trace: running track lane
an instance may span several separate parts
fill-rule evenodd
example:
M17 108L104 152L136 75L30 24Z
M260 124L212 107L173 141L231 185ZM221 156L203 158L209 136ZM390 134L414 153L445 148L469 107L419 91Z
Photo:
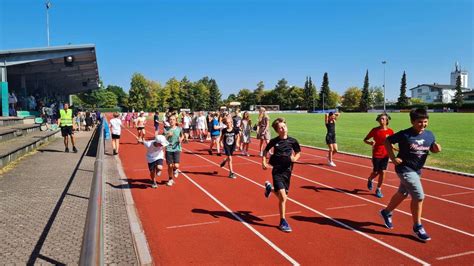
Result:
M407 251L417 251L416 256L428 261L432 260L436 260L436 254L442 254L440 256L463 253L463 252L473 250L472 240L472 236L464 235L445 228L430 224L425 222L425 226L434 239L430 243L424 244L417 242L415 238L411 236L411 216L395 213L395 230L389 230L384 228L377 213L382 207L374 204L368 203L357 198L351 197L344 191L336 191L334 186L329 186L325 184L313 181L314 171L306 169L301 169L301 165L296 165L292 180L292 187L290 196L300 202L304 202L308 205L320 210L325 210L329 208L349 206L359 206L366 203L368 206L334 209L330 211L333 216L362 231L370 233L375 236L394 246ZM250 169L250 166L240 167L239 160L250 160L254 161L256 166L260 168L260 158L250 157L239 157L235 160L237 167L233 170L263 185L264 179L270 179L270 173L266 173L266 178L260 178L264 174L260 174L258 168L254 168ZM293 216L294 220L317 223L321 221L317 219L300 216ZM457 257L459 263L465 263L469 260L468 256L464 257ZM460 218L464 215L465 221L469 220L469 213L459 213ZM336 187L351 180L340 179ZM219 159L212 160L217 163Z
M298 192L294 192L295 186L294 187L294 182L295 178L293 176L293 183L292 196L295 196L296 193L301 194ZM274 202L271 205L269 209L271 210L275 210L276 208L276 202ZM303 221L303 218L300 218L305 216L301 215L303 214L297 213L299 214L294 217L301 219L299 220ZM344 238L349 238L350 234L347 233L347 231L345 232L347 236L347 237ZM251 167L247 165L245 168L245 169L249 169ZM214 156L215 158L219 158L216 160L220 160L222 158ZM346 247L344 255L345 254L347 254L347 250L348 250ZM338 200L335 202L340 202L338 203L344 202L339 200ZM341 210L347 211L350 209L342 209ZM218 188L220 187L217 187L218 191L219 191L223 190ZM294 222L291 222L291 223L295 228ZM225 182L226 184L229 183L227 179ZM329 263L335 260L329 260L328 263ZM210 184L214 184L216 182L212 181L211 181L212 183ZM329 237L330 238L331 238L330 236L334 235L332 232ZM346 255L344 256L343 254L343 257L351 257ZM256 193L261 195L261 190L260 188L260 193ZM299 164L296 168L297 169L299 168ZM253 173L255 172L255 168L252 172ZM211 179L215 178L211 176L208 176L212 178ZM321 252L322 254L326 254L327 253ZM236 166L238 163L236 159L236 161ZM273 223L275 224L279 221L277 221ZM462 258L462 256L458 257L456 258ZM259 158L255 158L258 160L259 162ZM145 173L147 173L146 171L146 167L145 169ZM291 209L289 209L289 212L291 212ZM289 237L285 237L286 240ZM326 239L326 237L320 239ZM295 232L290 235L297 233ZM370 233L371 231L369 230L368 232ZM193 161L194 161L194 159L190 160ZM259 169L259 166L256 168ZM310 195L310 199L312 200L311 197ZM371 257L373 256L371 253ZM315 206L318 207L319 209L319 206ZM274 234L274 231L273 233L270 234ZM360 261L363 262L364 260ZM302 216L301 217L297 217L300 216ZM410 241L414 242L411 240L410 240ZM268 171L267 174L268 176ZM380 221L375 221L378 222ZM325 242L324 240L323 243ZM452 254L447 254L450 255ZM372 257L371 260L372 262ZM143 166L142 168L144 168ZM225 180L225 178L223 179ZM307 188L306 190L308 190ZM301 201L303 201L302 199ZM333 204L332 206L334 206ZM359 209L358 211L360 211ZM299 228L298 230L300 230ZM339 231L341 231L340 229ZM333 246L332 248L334 248ZM362 258L364 258L363 256ZM465 256L464 258L466 258ZM366 257L365 259L367 259ZM453 260L452 262L454 262ZM186 148L186 145L185 146ZM244 189L245 191L245 188ZM313 197L314 199L314 196ZM317 240L317 237L316 238ZM350 248L349 249L350 251Z

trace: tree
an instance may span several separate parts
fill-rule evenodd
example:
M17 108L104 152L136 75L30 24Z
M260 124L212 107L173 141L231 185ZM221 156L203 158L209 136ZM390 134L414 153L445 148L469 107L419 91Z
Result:
M411 105L419 105L424 104L424 101L422 99L418 98L411 98L410 101Z
M319 96L319 107L322 108L326 108L327 110L328 104L328 99L330 94L329 81L327 72L325 72L323 78L323 80Z
M364 81L363 89L362 89L360 101L359 106L359 110L366 113L371 105L370 99L371 99L369 91L369 80L368 71L367 69Z
M404 70L401 81L400 93L400 96L398 97L397 106L399 106L401 108L408 106L409 100L407 96L406 95L406 75Z
M148 93L148 82L144 76L142 74L138 73L134 73L132 76L131 83L131 87L129 93L129 108L131 108L135 110L136 111L143 110L146 106L146 97Z
M257 88L254 91L254 95L256 105L257 104L262 104L262 99L265 93L264 90L264 85L263 81L261 81L257 84Z
M192 89L192 84L190 80L185 76L180 82L180 97L182 106L188 108L192 110L194 110L194 105L195 105L192 98L191 99Z
M191 95L192 102L190 108L192 108L192 110L209 110L209 99L210 97L209 90L203 83L199 82L194 82L191 88L192 92Z
M166 106L171 110L177 110L182 107L182 104L180 96L180 81L173 77L166 82L165 89L169 94L169 96L166 101Z
M286 97L288 100L287 105L288 103L287 109L292 110L294 110L304 108L305 102L305 94L304 89L296 86L291 86L288 91Z
M337 92L333 91L330 91L329 95L328 99L329 98L328 102L326 103L328 108L335 108L339 106L341 101L341 97L340 96Z
M106 89L106 90L111 92L115 94L117 97L118 102L118 106L120 106L126 108L127 108L128 98L128 94L124 91L122 87L114 85L108 85Z
M315 103L317 99L317 94L316 87L312 82L312 81L311 77L307 77L306 80L304 90L304 101L303 108L305 108L308 110L313 110L314 112L315 107Z
M377 86L375 87L371 87L370 89L370 93L372 100L373 104L376 106L382 106L384 102L384 95L382 87Z
M151 111L155 111L160 109L160 104L159 106L160 100L160 94L161 86L158 82L154 81L148 81L148 88L149 88L147 96L146 107L145 105L146 110Z
M463 96L463 92L461 86L461 77L459 74L456 79L455 95L453 101L452 101L458 108L462 106L464 101Z
M209 86L209 106L210 110L218 110L220 106L221 102L221 97L222 95L215 80L214 79L210 79Z
M112 108L116 107L118 102L117 100L117 96L112 92L105 89L97 89L99 90L95 90L91 93L91 97L93 102L93 106L105 108Z
M241 109L245 110L249 110L250 106L251 105L255 105L255 103L252 91L251 91L248 89L242 89L238 92L237 97L237 102L238 100L241 104Z
M273 104L279 104L281 110L289 109L289 98L288 100L287 95L289 88L288 83L283 77L282 79L278 81L273 91L272 96L272 100Z
M356 110L354 109L360 108L361 103L362 99L363 91L362 91L357 87L349 87L345 92L343 96L342 106L347 109Z

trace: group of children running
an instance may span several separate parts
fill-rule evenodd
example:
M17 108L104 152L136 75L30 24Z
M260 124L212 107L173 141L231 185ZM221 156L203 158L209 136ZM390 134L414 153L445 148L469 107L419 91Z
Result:
M262 168L265 170L272 166L272 183L266 181L264 185L266 198L273 192L278 199L278 205L280 217L279 229L285 232L293 231L285 217L286 205L294 163L298 161L301 155L301 147L295 138L288 136L288 129L284 118L277 118L271 124L268 116L263 108L259 112L258 123L253 127L249 115L246 111L242 118L238 112L232 116L228 114L209 113L206 118L202 112L197 114L195 126L196 132L195 138L202 142L210 136L209 154L213 155L213 147L216 146L217 155L220 156L221 142L226 158L220 163L221 168L229 164L229 178L235 178L232 162L233 153L238 149L242 150L242 155L247 156L250 139L250 132L255 128L257 132L257 137L260 141L260 155L262 159ZM378 114L376 120L380 125L371 129L363 141L367 144L372 146L372 161L373 169L367 180L367 186L368 190L373 190L373 180L378 177L375 195L380 198L384 197L381 190L387 168L389 159L394 163L396 172L400 179L400 184L398 190L392 197L388 205L380 213L385 226L389 229L393 229L392 213L407 196L411 195L411 211L413 219L413 232L421 241L427 241L431 239L421 224L422 208L424 196L423 186L420 181L421 177L421 172L429 152L436 153L441 151L441 147L435 140L433 133L427 130L429 116L425 109L415 109L410 112L411 127L396 133L388 127L391 117L386 113ZM182 127L178 126L176 113L167 116L163 122L164 126L164 134L155 136L152 141L144 141L144 134L139 136L139 141L143 142L147 150L146 156L152 182L152 187L157 188L156 179L162 172L165 149L168 168L168 186L172 186L178 176L180 159L181 143L188 140L193 118L185 113L182 117ZM328 147L328 166L336 167L333 157L337 150L335 125L340 113L327 113L325 117L325 125L327 129L326 140ZM158 112L154 118L156 134L159 126ZM275 138L270 137L269 126L278 134ZM394 144L399 144L397 149ZM393 151L398 151L397 156Z

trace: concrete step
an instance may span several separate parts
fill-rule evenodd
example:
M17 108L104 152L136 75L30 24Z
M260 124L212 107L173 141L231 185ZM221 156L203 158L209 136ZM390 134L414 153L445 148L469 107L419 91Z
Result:
M60 130L54 131L36 131L28 134L21 137L18 137L2 143L0 146L0 168L2 168L11 162L17 159L27 153L32 151L36 149L43 144L56 137L61 137Z
M10 126L0 127L0 143L3 142L19 137L35 132L40 131L40 124L17 124Z
M18 117L1 117L0 115L0 128L5 126L9 126L19 124L23 124L23 119Z

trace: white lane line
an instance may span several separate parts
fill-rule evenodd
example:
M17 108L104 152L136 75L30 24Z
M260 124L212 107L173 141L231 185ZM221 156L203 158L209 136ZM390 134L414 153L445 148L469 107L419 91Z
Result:
M219 221L214 221L212 222L206 222L200 223L188 224L172 226L166 227L168 229L173 229L187 227L197 226L204 225L219 223Z
M264 218L278 216L281 214L270 214L268 215L263 215L257 216L260 218ZM301 211L297 211L293 212L287 212L286 215L295 214L301 213Z
M368 204L359 204L355 205L351 205L338 207L326 208L328 210L343 209L349 208L358 207L366 206Z
M186 174L181 172L181 174L185 177L198 188L202 191L209 197L224 209L236 219L239 221L246 227L260 238L281 255L294 265L301 265L281 249L267 238L246 222L237 214L221 202L210 193L202 187L196 182ZM202 156L198 155L196 155L200 157Z
M288 200L294 203L323 217L330 220L335 223L348 229L383 246L388 248L402 255L419 263L423 265L429 265L429 263L418 258L408 253L393 246L378 239L356 229L327 215L301 203L289 197L288 196ZM258 183L253 180L242 175L237 173L234 173L238 176L264 189L264 186ZM197 154L193 154L214 165L219 166L219 165L204 157Z
M386 207L386 205L382 204L382 203L370 200L360 196L349 193L348 193L337 188L332 187L327 185L298 175L293 173L292 176L294 176L309 182L312 183L325 187L356 198L384 207ZM474 238L474 234L443 224L426 218L422 218L423 221L426 221L451 230ZM406 215L411 216L411 213L407 212L397 209L393 210L395 211ZM243 159L251 161L258 165L261 165L261 163L242 157ZM408 198L404 200L409 200Z
M464 189L474 191L474 188L470 187L462 186L454 184L444 182L431 179L427 178L423 178L424 181L428 181L431 182L445 185ZM364 168L372 169L372 167L370 166L363 165L349 162L341 160L335 159L334 161L351 165L358 166ZM327 159L327 157L313 154L308 153L304 153L304 155L307 155L319 158L322 158ZM396 174L396 172L386 170L388 171L385 172L389 173ZM254 149L253 149L251 150L258 151Z
M344 175L358 179L366 181L367 179L366 177L362 177L354 175L339 171L335 170L325 167L318 166L310 164L306 164L307 166L316 168ZM433 198L435 199L453 204L472 209L474 209L474 206L469 205L450 200L431 195L427 194L424 195L427 197ZM388 184L383 185L397 189L399 187ZM426 180L423 177L422 180Z
M436 260L441 260L453 258L467 255L474 254L474 251L470 251L466 252L457 254L450 255L436 258Z
M461 192L457 193L445 194L441 196L449 196L460 195L474 193L474 191L471 191L467 192Z

